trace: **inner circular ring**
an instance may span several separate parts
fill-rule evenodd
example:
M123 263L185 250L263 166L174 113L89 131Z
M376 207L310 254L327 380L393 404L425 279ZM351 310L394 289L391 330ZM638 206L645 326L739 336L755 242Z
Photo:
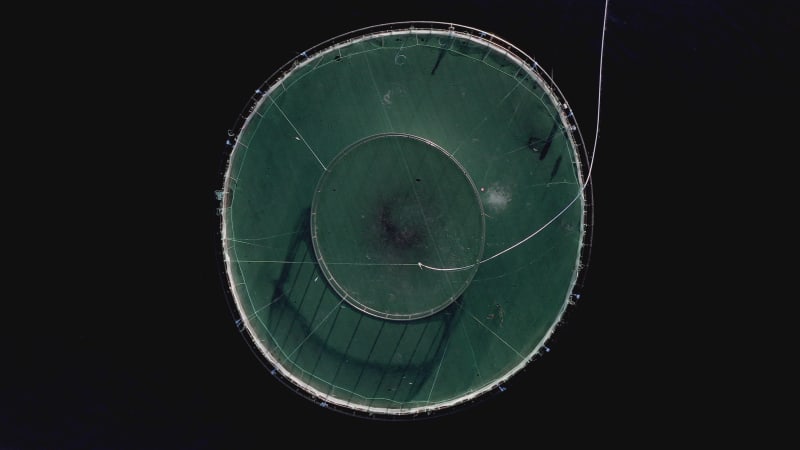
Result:
M343 149L328 166L318 182L311 205L311 229L313 246L319 266L332 289L353 307L371 315L392 320L409 320L427 317L444 309L462 294L473 278L483 253L485 238L484 212L477 188L468 173L450 153L429 140L409 134L385 133L368 136ZM460 268L462 270L438 270L421 267L419 263L440 269Z

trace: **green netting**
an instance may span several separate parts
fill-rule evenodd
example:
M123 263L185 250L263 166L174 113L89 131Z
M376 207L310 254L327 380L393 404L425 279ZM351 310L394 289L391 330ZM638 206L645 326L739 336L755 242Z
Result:
M316 191L311 210L311 231L318 262L332 288L349 303L364 312L385 318L410 320L434 314L453 302L466 288L478 267L483 248L484 216L477 190L465 171L445 150L412 135L384 134L369 137L344 150L327 166ZM439 267L459 267L471 266L469 270L449 271L422 270L418 263L426 261Z
M280 374L310 394L331 404L360 411L403 415L439 409L470 400L510 377L533 358L560 319L577 277L584 229L584 205L579 157L561 104L553 97L553 89L522 59L480 37L452 30L407 28L354 37L303 57L272 83L240 131L226 171L226 204L222 216L225 259L236 306L254 343Z

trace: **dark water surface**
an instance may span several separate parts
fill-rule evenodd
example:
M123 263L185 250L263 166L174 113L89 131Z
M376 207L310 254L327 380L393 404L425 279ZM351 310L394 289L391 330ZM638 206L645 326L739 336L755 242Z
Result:
M550 350L507 384L508 389L453 414L416 423L374 423L328 411L300 397L270 375L239 334L229 312L218 263L214 190L221 187L226 134L255 88L283 63L321 41L360 27L400 20L440 20L492 31L536 58L552 75L573 108L588 146L594 143L603 1L448 1L312 6L299 2L287 4L285 13L264 8L231 10L222 4L194 14L130 11L139 20L91 23L95 38L74 45L90 51L65 73L83 82L72 89L100 99L91 112L98 135L89 140L105 173L95 180L88 209L102 209L101 192L114 192L119 201L80 230L95 243L70 283L38 288L55 291L21 318L4 340L8 348L0 376L0 449L236 449L295 445L418 444L423 436L442 436L446 443L488 443L497 448L510 440L533 447L553 439L636 442L634 430L658 442L708 430L705 417L726 411L728 402L704 364L720 355L687 312L710 300L707 248L721 244L713 232L714 212L731 210L720 204L723 166L734 161L757 161L774 147L781 87L791 78L789 37L798 20L797 7L788 2L692 1L610 1L606 34L600 135L593 172L595 217L592 256L578 292L582 295L548 343ZM94 50L101 39L112 43L113 50ZM92 78L74 75L90 63Z

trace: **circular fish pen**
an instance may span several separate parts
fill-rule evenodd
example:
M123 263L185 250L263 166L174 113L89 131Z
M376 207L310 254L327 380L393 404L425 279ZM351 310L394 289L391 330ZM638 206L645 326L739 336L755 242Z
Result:
M409 418L452 410L497 389L539 355L570 302L588 256L591 222L591 188L585 168L589 157L572 110L550 76L526 53L495 35L461 25L433 22L402 22L356 30L317 45L285 64L260 86L229 133L223 188L218 191L222 261L237 326L276 377L304 396L327 408L378 418Z

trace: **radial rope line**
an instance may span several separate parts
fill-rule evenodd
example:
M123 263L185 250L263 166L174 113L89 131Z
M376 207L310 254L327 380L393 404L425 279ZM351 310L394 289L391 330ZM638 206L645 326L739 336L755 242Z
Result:
M243 165L239 167L235 177L231 173L231 177L235 183L231 193L231 195L238 190L238 179L244 166ZM255 124L255 128L254 133L260 129L264 116L258 112L258 108L254 112L260 117ZM247 157L249 150L249 146L244 146L245 150L242 156L242 158L244 161Z
M443 364L449 346L450 340L448 340L445 345L440 361L434 376L433 382L431 383L431 387L429 391L427 400L427 404L430 404L430 401L433 391L438 380L439 373Z
M604 16L601 42L600 59L598 81L597 112L594 142L586 178L581 187L578 193L565 207L543 225L528 236L515 244L496 254L476 263L467 266L452 268L440 268L434 267L418 262L419 268L437 271L458 271L467 270L496 258L518 247L537 235L565 213L581 196L585 190L590 180L594 162L599 134L599 128L601 104L602 78L602 71L607 15L608 0L606 0L604 10Z
M228 238L228 240L243 243L251 243L251 241L257 241L274 239L275 238L298 234L303 232L303 230L298 231L289 232L272 235L266 237L254 238L236 238L238 239Z
M511 345L477 318L472 312L465 310L474 320L489 332L502 343L505 345L515 353L522 359L524 360L525 356L518 351Z
M462 302L455 302L458 308L467 313L474 320L485 329L493 335L502 343L523 359L524 359L524 356L510 344L502 338L495 332L478 319L472 312L466 309Z
M474 348L471 342L471 340L467 331L464 321L459 321L459 322L467 343L469 347L473 362L476 371L476 375L480 376L480 370Z
M238 259L232 261L239 263L265 263L288 264L309 264L318 265L319 261L298 261L276 260L242 260ZM358 263L336 262L326 262L326 265L341 265L364 266L418 266L418 264L412 263Z
M344 300L345 299L341 299L315 327L309 333L297 346L294 350L287 355L287 358L291 358L294 353L301 348L308 339L315 334L318 329L323 325L334 311L337 310Z
M248 322L260 312L270 306L274 304L282 298L284 297L292 291L290 290L278 296L273 299L268 303L265 305L254 311L248 316L247 317Z
M270 94L268 97L273 104L294 130L297 133L298 137L304 144L314 156L319 163L322 167L324 171L327 171L327 168L307 142L299 131L276 102L274 100Z

